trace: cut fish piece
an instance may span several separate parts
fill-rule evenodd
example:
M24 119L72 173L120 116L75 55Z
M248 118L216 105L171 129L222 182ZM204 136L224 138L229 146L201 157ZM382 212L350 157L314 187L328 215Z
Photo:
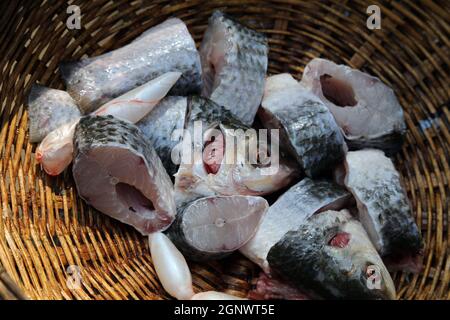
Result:
M295 230L287 232L270 250L267 257L272 273L280 276L304 291L314 298L335 299L395 299L395 288L392 280L380 257L370 241L366 232L360 223L352 217L347 210L339 211L326 211L310 217L308 221Z
M325 59L315 58L309 62L304 71L301 84L318 96L327 106L333 115L344 134L348 145L351 150L366 148L375 148L384 150L389 155L396 153L401 147L406 128L403 111L395 95L394 91L377 78L370 75L344 65L339 65Z
M203 81L204 85L202 95L207 97L230 110L235 117L247 125L251 125L254 119L262 98L264 87L264 83L268 62L268 46L266 36L246 27L219 11L215 11L210 17L208 27L204 35L200 50L203 73Z
M79 195L89 204L101 212L127 224L131 225L144 235L167 229L174 219L176 211L173 195L173 185L154 149L146 142L145 138L137 127L129 123L110 116L84 116L79 122L75 129L73 174Z
M255 235L247 244L240 249L241 253L260 266L267 273L271 272L267 261L267 255L269 251L288 231L295 230L305 223L307 219L315 213L330 209L338 210L343 208L348 204L351 199L351 194L342 187L330 181L324 180L313 180L305 178L285 192L269 209Z
M183 205L178 209L178 213L175 221L167 232L169 236L174 243L189 259L199 261L223 258L243 246L255 233L264 215L268 208L268 202L262 197L234 195L236 196L214 196L201 198Z
M187 106L187 98L178 96L168 96L161 101L148 115L136 124L151 144L155 149L168 173L171 177L177 172L181 157L180 152L177 148L182 140L182 131L184 127L185 118Z
M343 137L332 115L324 104L315 96L306 90L289 74L280 74L267 78L264 96L259 114L262 123L266 128L275 129L280 129L280 140L290 153L298 162L308 177L316 177L330 171L344 158L346 149Z
M186 118L186 127L191 139L183 138L182 160L175 178L176 199L179 204L202 196L223 195L262 195L271 193L287 186L298 178L300 174L295 162L283 156L278 154L278 141L268 139L266 144L258 144L262 139L255 130L252 131L238 120L226 109L206 98L198 97L191 97L188 101L188 112ZM257 159L261 155L268 155L273 148L275 152L270 155L270 161L275 160L268 165L257 161L252 162L251 159ZM196 134L196 124L201 126ZM244 136L246 132L250 132L245 140Z
M29 130L30 143L40 142L48 134L62 125L72 122L80 118L81 114L75 102L67 92L60 90L45 87L40 85L34 84L31 88L28 98Z
M67 85L68 91L85 113L93 111L106 102L167 72L176 71L182 72L182 76L170 93L177 95L185 95L191 93L199 93L201 89L201 67L200 58L193 40L186 26L180 19L171 18L145 32L131 43L123 47L99 56L72 63L63 63L60 67L63 78Z
M412 216L408 200L401 184L400 177L392 162L381 150L368 149L350 152L346 155L345 170L346 174L344 182L356 199L360 220L366 229L375 247L384 259L388 257L398 259L411 257L414 267L408 267L409 271L416 271L421 268L416 264L422 262L414 257L421 255L423 244L419 230Z

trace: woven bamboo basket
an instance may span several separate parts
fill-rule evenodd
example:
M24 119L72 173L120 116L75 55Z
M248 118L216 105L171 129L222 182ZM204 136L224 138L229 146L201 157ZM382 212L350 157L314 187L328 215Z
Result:
M394 161L404 181L415 216L425 241L424 269L418 274L394 273L394 277L399 299L449 299L450 259L449 248L450 138L449 84L450 80L449 1L382 1L377 3L381 10L381 30L369 30L366 25L368 2L358 0L313 2L288 0L276 1L178 1L78 0L74 1L0 1L0 205L0 299L168 299L156 276L146 240L132 229L88 208L77 195L69 172L54 179L47 176L34 161L35 145L29 143L28 137L26 100L31 84L36 82L55 88L64 89L58 70L58 62L98 55L126 44L145 30L174 15L184 20L198 43L201 39L212 10L218 8L230 13L246 24L268 35L270 47L270 74L289 72L299 79L306 64L311 58L321 56L371 73L393 87L405 112L408 131L405 145ZM242 297L246 295L259 271L253 264L237 253L225 260L202 264L190 263L195 291L218 290ZM66 26L68 4L79 5L82 14L80 30L69 30ZM82 281L79 289L70 285L75 271L80 273Z

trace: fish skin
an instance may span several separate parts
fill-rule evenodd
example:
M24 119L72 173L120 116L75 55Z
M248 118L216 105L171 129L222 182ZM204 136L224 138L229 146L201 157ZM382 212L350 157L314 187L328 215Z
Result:
M289 282L307 292L313 297L328 299L395 299L395 289L391 278L379 255L371 243L366 232L360 223L352 217L347 210L339 211L326 211L310 217L306 223L300 226L297 230L293 230L286 233L281 240L270 249L268 256L269 265L273 273L279 275ZM382 279L380 289L370 289L367 284L367 268L370 264L377 266ZM344 233L349 234L349 242L343 247L334 247L328 242L338 233Z
M148 140L149 144L152 145L160 158L167 172L171 177L178 171L179 163L174 162L172 158L172 152L176 146L182 141L182 135L177 135L175 130L182 130L184 127L187 105L187 98L178 96L168 96L161 101L149 114L136 124Z
M127 224L131 225L144 235L167 229L175 218L176 210L173 195L173 185L154 149L148 144L139 129L131 123L110 116L97 116L89 115L81 118L75 130L74 139L74 161L72 170L78 193L86 202L105 214ZM119 185L122 187L131 186L135 188L132 193L117 189ZM146 198L146 203L134 203L142 201L142 197ZM140 191L140 196L136 194L136 189ZM147 206L150 200L152 208ZM127 166L132 167L132 172ZM122 154L126 158L121 158ZM131 173L135 173L134 177Z
M278 171L274 174L263 175L261 167L255 167L247 161L243 162L237 161L237 154L235 152L234 163L226 163L224 157L217 172L213 174L206 171L203 162L199 163L192 159L183 159L178 171L175 176L175 195L177 204L202 196L225 195L252 195L257 196L272 193L287 186L301 175L294 162L281 156ZM188 112L186 118L185 129L190 132L191 137L194 137L194 122L199 121L202 125L202 133L206 134L208 130L213 129L220 131L223 136L232 139L237 139L233 130L241 129L244 133L249 128L234 117L230 111L207 98L195 96L188 99ZM195 158L195 150L203 151L203 142L192 140L189 145L184 137L183 148L190 148Z
M350 150L357 150L365 148L377 148L381 149L391 156L398 152L403 144L406 127L402 108L397 99L393 90L382 82L379 78L370 75L344 65L338 65L331 61L319 58L314 58L306 66L300 83L320 98L330 110L343 132ZM352 88L357 105L340 107L326 98L322 88L320 77L325 74L329 75L337 80L344 81Z
M69 123L81 117L81 113L71 96L65 91L46 87L38 84L33 84L28 97L29 134L30 142L33 143L37 143L43 140L47 134L64 124Z
M267 79L265 92L259 114L261 121L266 128L280 129L280 139L286 147L289 152L298 162L308 177L314 178L320 176L329 171L344 158L346 150L344 139L332 115L327 108L320 100L305 89L288 74L273 75Z
M251 125L254 119L262 98L266 73L268 64L268 43L265 35L244 26L232 18L217 9L209 19L209 23L199 50L202 64L204 86L202 95L211 99L220 105L227 107L235 117L247 125ZM221 40L220 36L225 37Z
M294 230L306 222L309 217L318 212L330 209L339 210L345 207L351 199L351 194L344 188L331 181L323 179L312 180L308 178L304 178L279 197L277 201L271 205L260 226L254 237L244 246L239 251L261 267L267 273L271 272L267 260L267 255L271 248L276 243L289 231Z
M386 157L382 150L367 149L348 152L345 162L346 175L344 181L347 188L354 196L356 200L360 219L368 232L375 247L383 257L390 256L414 256L420 254L423 246L420 232L412 216L410 206L404 190L401 184L400 175L396 170L390 158Z
M221 259L229 255L240 248L243 245L254 235L262 219L268 208L268 203L264 198L253 196L234 195L232 196L218 196L204 197L183 204L178 207L176 219L168 230L166 231L167 235L180 251L191 260L196 261L205 261ZM211 236L219 235L229 237L229 239L219 238L214 250L207 250L201 249L192 242L202 235L188 232L189 220L195 218L199 219L195 225L191 228L201 228L203 234L208 234ZM217 226L216 224L217 219L223 219L225 225ZM201 217L200 213L204 210L205 214ZM211 217L215 217L214 221L210 221ZM238 224L232 224L233 221Z
M96 57L85 59L79 62L61 63L60 68L62 76L71 95L85 113L91 112L110 100L169 71L182 71L182 75L169 94L176 95L183 95L200 92L202 84L200 58L196 48L195 43L186 26L180 19L172 18L146 31L131 43L123 47Z

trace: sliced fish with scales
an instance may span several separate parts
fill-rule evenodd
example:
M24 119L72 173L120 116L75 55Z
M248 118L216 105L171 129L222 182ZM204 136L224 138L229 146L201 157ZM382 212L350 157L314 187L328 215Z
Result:
M401 148L406 127L402 108L397 99L393 90L376 77L344 65L338 65L331 61L319 58L315 58L308 63L304 71L301 84L320 98L327 106L335 118L345 137L350 150L356 150L366 148L375 148L384 150L389 155L393 155Z
M147 143L145 138L138 128L129 122L117 119L112 116L101 116L89 115L81 118L75 129L74 140L74 159L72 171L79 195L89 204L101 212L132 226L144 235L167 229L174 219L176 212L173 193L173 185L154 149Z
M203 73L203 81L204 85L202 94L219 104L225 106L238 119L247 125L251 125L254 119L262 98L264 87L264 82L268 64L268 43L265 35L244 26L229 16L218 10L209 18L209 23L200 47L200 51Z
M177 71L183 74L171 91L172 95L185 95L191 93L199 93L201 89L201 67L200 58L193 39L183 21L176 18L170 18L162 23L149 29L128 45L96 57L85 59L78 62L64 63L60 65L61 74L66 84L68 91L85 113L94 111L103 104L165 73Z
M353 195L356 200L360 220L366 229L375 247L383 258L390 262L388 266L393 269L401 268L408 271L419 272L421 267L421 260L423 244L420 232L411 214L410 206L405 192L401 184L400 176L390 158L386 157L382 150L367 149L356 151L348 152L343 166L336 170L345 170L339 176L344 177L344 184Z
M346 150L344 139L332 115L322 101L304 88L289 74L279 74L267 78L262 105L258 114L264 127L272 129L280 129L280 139L282 143L301 166L307 176L314 178L329 172L344 158Z
M180 143L182 139L186 113L188 97L172 96L168 96L161 101L149 114L136 124L148 140L148 141L155 149L169 175L171 177L177 172L180 160Z

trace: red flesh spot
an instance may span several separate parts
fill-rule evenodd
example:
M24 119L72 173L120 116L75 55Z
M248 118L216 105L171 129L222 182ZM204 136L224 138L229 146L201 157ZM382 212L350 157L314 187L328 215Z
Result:
M329 245L335 247L343 248L346 247L350 240L350 234L345 232L340 232L342 233L338 233L329 241Z
M209 174L215 174L219 171L220 167L224 154L224 140L223 135L219 135L219 136L210 138L212 139L206 142L203 152L203 159L205 171Z

